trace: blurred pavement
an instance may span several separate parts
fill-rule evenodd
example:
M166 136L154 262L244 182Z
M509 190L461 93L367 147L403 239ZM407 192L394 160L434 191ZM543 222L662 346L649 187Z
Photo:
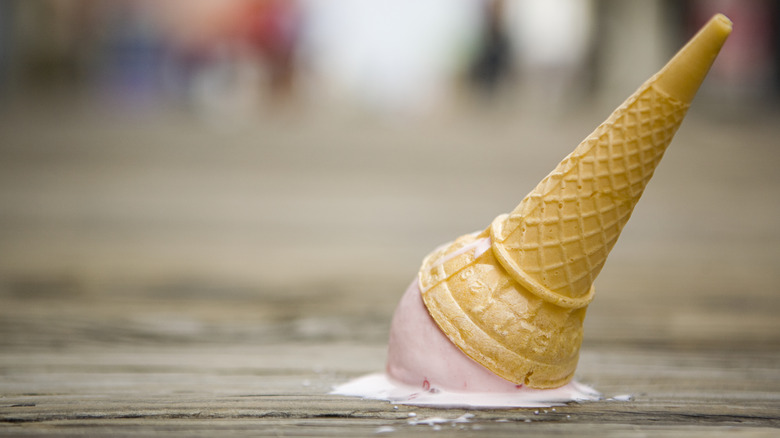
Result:
M238 294L261 297L276 290L305 290L307 294L340 293L381 306L388 314L425 254L439 244L488 225L495 215L508 211L591 130L606 117L608 111L582 109L565 116L546 119L527 110L510 107L479 111L463 106L426 119L390 120L349 111L294 109L282 113L258 114L257 119L231 130L209 127L187 113L161 110L143 113L106 113L91 105L54 104L25 107L4 115L0 121L0 288L13 294L45 286L79 292L176 289L192 293ZM780 236L776 219L780 213L780 175L776 171L780 131L773 113L751 119L723 120L707 110L706 99L695 103L606 265L597 285L633 282L632 274L659 283L674 277L678 294L702 282L714 285L713 295L755 294L769 300L776 311Z

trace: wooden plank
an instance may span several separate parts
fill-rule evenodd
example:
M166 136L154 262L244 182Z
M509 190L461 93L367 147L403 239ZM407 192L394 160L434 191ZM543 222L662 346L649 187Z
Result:
M0 125L0 202L0 436L150 435L167 436L225 435L302 436L429 435L435 428L465 436L570 435L587 436L768 436L780 431L780 269L780 243L776 138L780 135L775 123L719 124L693 118L686 122L598 280L596 299L589 308L578 378L604 393L606 400L542 410L479 410L465 423L409 424L430 417L457 418L467 411L426 409L327 395L333 385L383 368L391 312L425 252L447 239L483 226L511 206L592 127L592 115L579 115L561 126L499 114L480 118L469 115L403 131L377 123L355 124L309 115L294 123L260 121L249 134L229 138L173 117L134 125L96 124L91 117L58 114L47 121L28 115ZM632 395L629 402L609 401L609 397ZM133 137L133 145L113 140Z
M401 435L429 433L433 426L408 424L410 412L420 418L439 417L454 419L467 412L460 410L438 410L326 395L332 386L365 373L382 370L385 355L384 330L371 327L371 320L348 315L337 324L326 316L299 315L273 329L261 322L236 324L232 317L242 320L241 306L225 305L205 320L201 304L163 324L155 312L170 313L165 300L148 299L120 309L110 298L91 297L83 300L4 298L0 390L0 434L42 436L115 433L177 436L198 433L285 435L358 436L392 428ZM639 432L649 435L699 433L736 428L742 436L759 436L770 428L780 428L780 351L749 343L740 346L729 342L699 346L657 337L655 344L618 342L610 338L586 342L578 373L581 380L600 389L608 400L540 410L475 411L468 423L444 423L437 426L468 435L490 433L500 437L512 434L578 433L587 436L624 436ZM609 401L609 397L630 394L634 399L628 402ZM337 335L343 331L375 333L364 337ZM291 329L304 323L324 331ZM209 304L220 308L219 299Z

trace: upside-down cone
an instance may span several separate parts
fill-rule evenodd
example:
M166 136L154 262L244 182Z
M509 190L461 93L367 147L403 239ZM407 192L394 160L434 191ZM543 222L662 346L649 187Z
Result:
M559 387L572 379L578 359L585 311L593 296L593 283L686 113L689 105L731 29L731 22L721 14L714 17L655 75L649 79L527 195L511 213L500 216L482 233L465 236L427 256L420 271L419 284L425 305L438 326L463 352L504 379L536 388Z

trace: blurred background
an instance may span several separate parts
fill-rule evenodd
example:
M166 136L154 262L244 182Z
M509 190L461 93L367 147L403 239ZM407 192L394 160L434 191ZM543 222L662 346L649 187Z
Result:
M640 1L606 0L373 0L166 0L1 0L0 5L0 298L7 300L79 298L99 300L170 299L179 312L196 302L216 299L256 304L255 311L276 302L276 311L376 315L383 324L426 253L439 244L488 225L495 215L508 211L627 96L660 67L714 13L723 12L734 21L734 30L600 279L602 295L615 297L647 280L676 294L704 281L712 296L731 304L735 291L776 291L780 257L778 153L780 81L780 6L772 0ZM778 309L768 295L751 306Z

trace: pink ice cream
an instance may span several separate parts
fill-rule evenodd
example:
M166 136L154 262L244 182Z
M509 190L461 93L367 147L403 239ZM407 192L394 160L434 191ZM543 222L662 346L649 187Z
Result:
M467 356L448 339L431 317L423 302L417 279L415 279L404 294L394 314L391 325L387 365L387 375L400 382L425 389L446 389L456 391L513 392L523 387L498 376ZM476 241L437 263L442 263L466 251L474 251L476 257L490 248L490 238L484 238Z
M416 278L404 294L395 312L392 322L389 343L387 365L387 373L391 378L411 386L420 387L425 390L442 388L455 391L512 392L522 387L499 377L461 352L441 331L429 314L422 300Z

